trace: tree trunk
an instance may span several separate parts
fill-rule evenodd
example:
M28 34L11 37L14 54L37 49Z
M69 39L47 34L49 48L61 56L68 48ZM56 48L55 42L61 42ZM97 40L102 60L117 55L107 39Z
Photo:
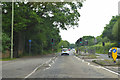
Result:
M19 56L23 54L25 46L25 36L23 32L19 32L18 35L18 40L19 38L18 43L18 54Z
M22 55L24 51L25 45L25 36L23 32L17 32L19 33L15 33L14 36L14 57L16 58L21 56L19 55Z
M13 56L14 58L18 57L18 33L14 32L13 45Z

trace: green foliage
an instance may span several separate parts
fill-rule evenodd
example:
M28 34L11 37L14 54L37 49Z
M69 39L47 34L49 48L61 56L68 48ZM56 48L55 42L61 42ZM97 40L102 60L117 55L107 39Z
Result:
M70 43L69 42L65 40L61 40L59 44L58 42L57 48L59 52L62 48L69 48L70 47Z
M3 33L2 34L2 49L3 53L6 49L9 49L10 45L10 38L7 34Z
M113 35L115 39L116 37L116 41L120 41L120 32L119 34L120 28L120 16L119 18L113 27L112 31L112 35Z
M118 42L120 42L120 32L119 34L120 28L120 16L113 16L109 23L110 24L107 24L104 28L103 33L99 36L96 37L97 41L96 45L95 43L94 45L94 39L96 39L92 36L83 36L82 38L84 43L85 40L88 40L87 52L89 50L95 50L96 48L96 53L100 53L107 54L110 48L115 47L120 47L120 45L118 45ZM79 48L81 51L85 51L85 45L83 46L79 46ZM78 39L76 42L76 45L80 45L78 43ZM105 42L105 46L102 45L102 42Z
M97 44L98 44L102 41L102 37L101 36L97 36L96 38L97 40Z
M119 21L120 23L119 18L120 20L120 16L113 16L111 20L110 19L110 23L105 26L107 27L104 27L104 32L103 30L102 36L103 38L106 37L111 41L117 41L118 40L117 35L118 37L118 26L117 28L118 24Z
M95 49L96 49L96 53L105 54L107 54L109 50L111 47L115 47L116 45L116 43L112 43L108 42L104 44L106 45L104 46L102 46L102 43L100 43L98 44L93 46L89 46L88 49L92 49L90 50Z
M70 44L69 47L71 48L75 48L75 44Z
M64 45L64 47L68 47L69 43L69 42L66 41L60 42L61 41L61 37L59 34L59 29L67 29L75 26L79 24L78 23L80 15L78 11L82 6L82 3L80 2L76 3L68 2L61 3L59 2L44 2L46 3L40 2L29 2L25 4L24 2L15 2L14 9L14 54L16 54L17 55L20 50L24 51L24 53L28 53L29 51L29 44L28 40L32 39L31 46L31 50L33 54L42 54L52 50L52 46L54 49L54 51L57 51L57 47L58 48L62 45ZM8 37L4 39L6 40L3 43L3 47L6 47L3 49L9 48L9 44L7 45L5 44L10 42L10 40L8 36L10 36L11 32L11 16L12 12L11 7L12 7L11 3L10 3L4 2L6 3L1 3L3 4L2 11L3 16L2 17L3 21L2 22L3 25L2 25L4 32L7 35L3 35L3 37ZM55 39L54 40L53 46L51 43L51 39ZM57 43L61 42L60 43L60 44ZM66 7L69 6L71 7ZM70 27L67 27L68 26Z
M81 46L83 46L87 43L84 42L88 41L88 46L94 45L95 44L94 41L95 37L93 36L83 36L82 39L82 45L79 45L81 44L77 41L76 40L76 45Z

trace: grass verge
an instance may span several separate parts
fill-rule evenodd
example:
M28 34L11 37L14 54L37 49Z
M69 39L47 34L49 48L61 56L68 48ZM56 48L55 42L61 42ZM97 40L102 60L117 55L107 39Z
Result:
M0 61L6 61L15 60L17 58L10 59L12 58L2 58L4 59L0 59Z
M93 62L102 66L120 66L120 62L117 61L115 64L113 60L94 60L91 62Z
M80 55L75 55L81 57L83 59L96 59L97 57L97 55L91 54L78 54Z

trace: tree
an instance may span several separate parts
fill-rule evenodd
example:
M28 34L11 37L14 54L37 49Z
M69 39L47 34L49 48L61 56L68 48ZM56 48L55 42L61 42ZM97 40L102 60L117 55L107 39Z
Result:
M116 38L115 38L115 35L113 35L114 33L113 33L113 27L114 25L117 25L116 21L117 22L117 20L119 19L119 16L113 16L112 19L110 20L110 23L106 25L106 27L104 27L104 30L102 34L103 39L104 37L107 37L110 41L115 41ZM116 24L115 24L116 23Z
M58 43L58 48L63 48L61 47L65 48L69 48L70 47L70 43L69 42L65 40L61 40L59 44Z
M84 46L85 45L85 41L88 41L88 46L94 45L94 41L95 37L93 36L83 36L82 39L82 45L81 46ZM80 44L78 39L76 42L76 45L80 46Z
M59 34L59 29L68 29L68 28L76 26L78 22L80 15L77 9L79 9L82 7L82 3L80 2L76 3L68 2L69 3L65 2L64 3L56 2L44 2L46 3L40 2L30 2L26 3L22 2L17 2L13 3L15 4L14 29L14 51L15 57L19 56L19 54L26 53L28 53L29 45L29 44L28 40L31 39L32 41L32 52L35 53L42 53L42 50L51 50L51 39L53 38L55 41L54 48L60 42L61 38L61 37ZM7 2L1 4L3 4L3 17L2 15L3 22L2 20L3 26L3 32L9 36L10 38L11 28L11 3L5 3ZM67 47L69 43L65 42L65 43ZM69 6L71 7L66 7ZM67 27L68 26L70 27Z

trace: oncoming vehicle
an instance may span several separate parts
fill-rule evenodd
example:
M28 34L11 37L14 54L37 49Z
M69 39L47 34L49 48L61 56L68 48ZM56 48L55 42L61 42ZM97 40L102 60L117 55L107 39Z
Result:
M62 55L69 55L69 50L67 48L63 48L61 54Z
M108 57L111 58L112 58L112 48L110 48L108 53ZM117 48L117 57L120 57L120 48Z

